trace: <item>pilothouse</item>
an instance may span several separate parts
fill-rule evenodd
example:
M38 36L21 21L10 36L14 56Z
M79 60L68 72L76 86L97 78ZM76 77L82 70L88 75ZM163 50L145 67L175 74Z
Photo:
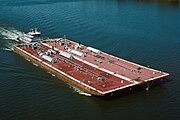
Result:
M39 29L35 28L34 29L30 29L32 30L26 34L36 37L39 36L41 36L41 32L37 30Z

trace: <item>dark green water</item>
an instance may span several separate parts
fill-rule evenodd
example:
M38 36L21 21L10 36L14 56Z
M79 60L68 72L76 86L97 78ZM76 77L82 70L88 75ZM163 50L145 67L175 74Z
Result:
M62 120L78 120L82 119L91 120L104 120L108 119L129 120L179 120L180 116L180 28L180 7L178 3L162 3L153 1L149 2L134 0L72 0L5 0L0 0L0 120ZM96 48L119 57L144 65L148 65L153 68L169 72L171 81L153 88L148 91L143 91L112 100L105 100L91 96L81 95L81 93L71 87L42 69L35 66L18 55L9 50L10 46L16 44L14 40L23 29L26 31L35 27L39 28L44 35L52 38L59 37L65 34L71 39Z

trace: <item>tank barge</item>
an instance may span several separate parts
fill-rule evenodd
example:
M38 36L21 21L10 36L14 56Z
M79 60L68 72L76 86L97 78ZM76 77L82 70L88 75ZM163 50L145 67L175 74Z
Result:
M55 39L51 39L30 43L24 43L14 47L13 51L34 63L49 71L55 75L62 80L75 87L78 89L90 94L98 96L103 96L112 95L116 92L120 92L126 89L130 91L135 87L139 87L144 86L149 89L150 83L164 79L164 78L170 74L164 72L149 68L114 56L108 54L92 47L89 47L72 41L65 38L59 38Z

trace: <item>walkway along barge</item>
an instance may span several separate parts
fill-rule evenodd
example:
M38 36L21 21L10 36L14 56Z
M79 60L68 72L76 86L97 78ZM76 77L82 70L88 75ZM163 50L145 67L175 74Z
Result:
M125 89L131 90L135 87L139 87L143 86L150 87L150 83L163 79L170 74L160 71L156 70L136 64L114 56L108 54L101 51L97 49L80 44L64 38L59 38L55 39L49 39L44 41L40 41L31 43L26 43L13 47L13 51L34 63L44 68L54 74L59 78L71 85L85 92L89 93L93 95L100 96L113 95L114 92L120 92Z

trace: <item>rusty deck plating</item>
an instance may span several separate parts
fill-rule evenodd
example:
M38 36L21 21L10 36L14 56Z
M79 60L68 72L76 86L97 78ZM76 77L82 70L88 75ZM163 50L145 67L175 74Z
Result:
M115 91L119 90L133 86L143 83L156 80L167 76L170 74L160 71L142 66L108 54L94 48L85 46L81 44L62 38L56 39L51 39L34 43L23 44L15 47L15 48L29 56L57 71L58 73L66 76L73 81L75 81L81 88L82 91L85 87L89 89L84 91L91 93L91 89L92 90L98 93L94 95L103 95L111 93Z

